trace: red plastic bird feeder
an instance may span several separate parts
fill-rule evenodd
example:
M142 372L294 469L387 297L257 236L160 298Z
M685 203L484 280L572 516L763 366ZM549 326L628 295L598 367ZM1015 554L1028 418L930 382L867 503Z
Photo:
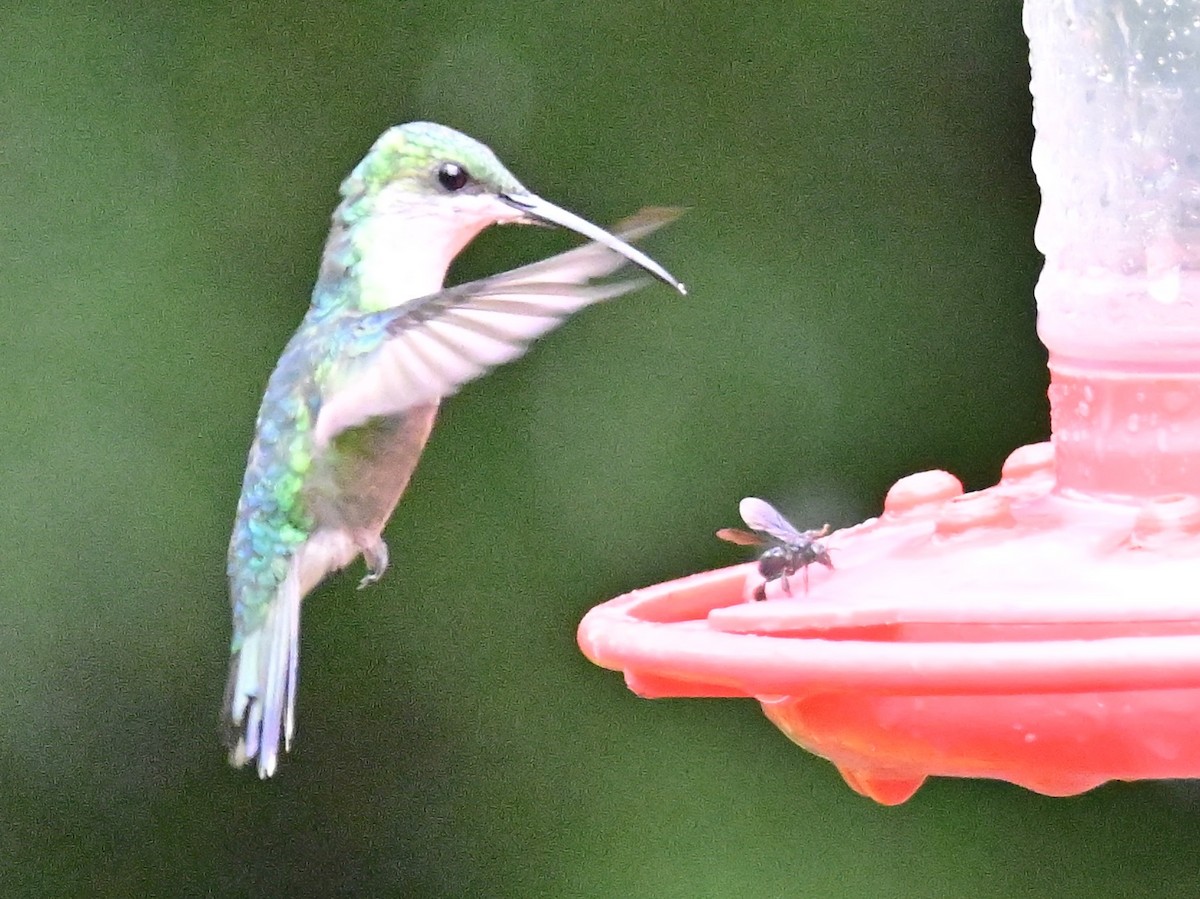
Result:
M1047 261L1038 286L1039 333L1050 352L1052 442L1019 448L1008 458L999 485L970 495L945 471L911 475L890 489L881 516L827 538L837 569L812 568L810 590L787 597L773 581L763 602L748 601L761 578L753 564L709 572L630 593L593 609L579 626L579 646L598 665L623 671L630 689L644 697L752 696L791 740L834 763L852 788L886 805L905 801L929 775L1000 778L1049 795L1077 794L1110 780L1200 777L1200 36L1189 4L1152 0L1133 6L1098 0L1028 0L1024 20L1030 39L1037 134L1033 160L1044 198L1035 238Z

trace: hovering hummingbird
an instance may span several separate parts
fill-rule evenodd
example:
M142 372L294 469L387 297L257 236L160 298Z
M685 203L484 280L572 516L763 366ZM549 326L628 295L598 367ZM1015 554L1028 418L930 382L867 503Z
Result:
M367 567L360 588L379 580L388 565L388 551L381 534L414 469L442 399L492 367L518 358L532 341L584 306L629 292L645 283L639 278L599 281L631 262L684 294L686 288L662 267L628 243L676 217L671 210L647 210L610 233L528 191L483 144L449 128L431 123L410 123L387 130L343 182L307 315L276 364L259 411L228 554L233 620L232 655L222 717L231 763L241 766L255 759L260 777L270 777L276 767L281 735L286 750L293 736L301 601L326 575L363 555ZM590 239L593 243L505 273L444 290L442 281L453 258L485 227L499 223L557 224Z
M755 533L735 528L722 528L715 533L718 538L740 545L768 546L760 556L758 570L764 581L756 587L753 595L756 600L766 600L766 584L778 578L786 595L792 595L788 578L803 570L805 594L808 590L808 567L817 562L832 570L834 566L827 547L822 540L829 532L828 523L821 529L801 532L769 503L759 498L746 497L739 503L739 511L744 521Z

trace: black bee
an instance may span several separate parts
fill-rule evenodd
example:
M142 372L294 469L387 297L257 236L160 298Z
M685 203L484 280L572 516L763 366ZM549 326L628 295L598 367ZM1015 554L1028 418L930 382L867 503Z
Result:
M765 581L755 589L754 600L766 599L766 583L780 578L785 594L791 595L788 577L803 570L805 594L808 590L808 566L818 562L830 569L834 567L827 548L821 540L829 531L828 524L819 530L799 531L765 500L747 496L740 502L739 511L746 525L758 534L735 528L722 528L716 532L716 536L731 543L769 547L760 556L758 568Z

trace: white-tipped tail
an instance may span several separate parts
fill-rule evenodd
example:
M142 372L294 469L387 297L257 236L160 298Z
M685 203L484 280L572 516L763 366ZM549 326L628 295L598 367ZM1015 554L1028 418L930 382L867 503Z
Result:
M297 679L301 595L298 559L293 558L288 574L268 608L266 617L261 627L246 636L239 650L232 655L226 692L225 715L231 763L240 767L256 759L258 774L264 779L272 775L277 765L281 732L285 750L289 749L294 732L294 713Z

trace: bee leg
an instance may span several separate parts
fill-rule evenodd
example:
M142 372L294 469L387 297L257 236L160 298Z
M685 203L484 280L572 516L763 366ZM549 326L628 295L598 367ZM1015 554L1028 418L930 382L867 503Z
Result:
M762 601L766 599L766 582L758 584L753 592L753 599L756 601Z
M359 581L358 589L362 589L375 583L382 577L388 566L389 555L386 543L380 538L376 538L374 543L363 549L363 554L367 569L367 574Z
M786 573L781 576L781 585L785 594L790 597L792 594L791 588L788 580L788 576Z

